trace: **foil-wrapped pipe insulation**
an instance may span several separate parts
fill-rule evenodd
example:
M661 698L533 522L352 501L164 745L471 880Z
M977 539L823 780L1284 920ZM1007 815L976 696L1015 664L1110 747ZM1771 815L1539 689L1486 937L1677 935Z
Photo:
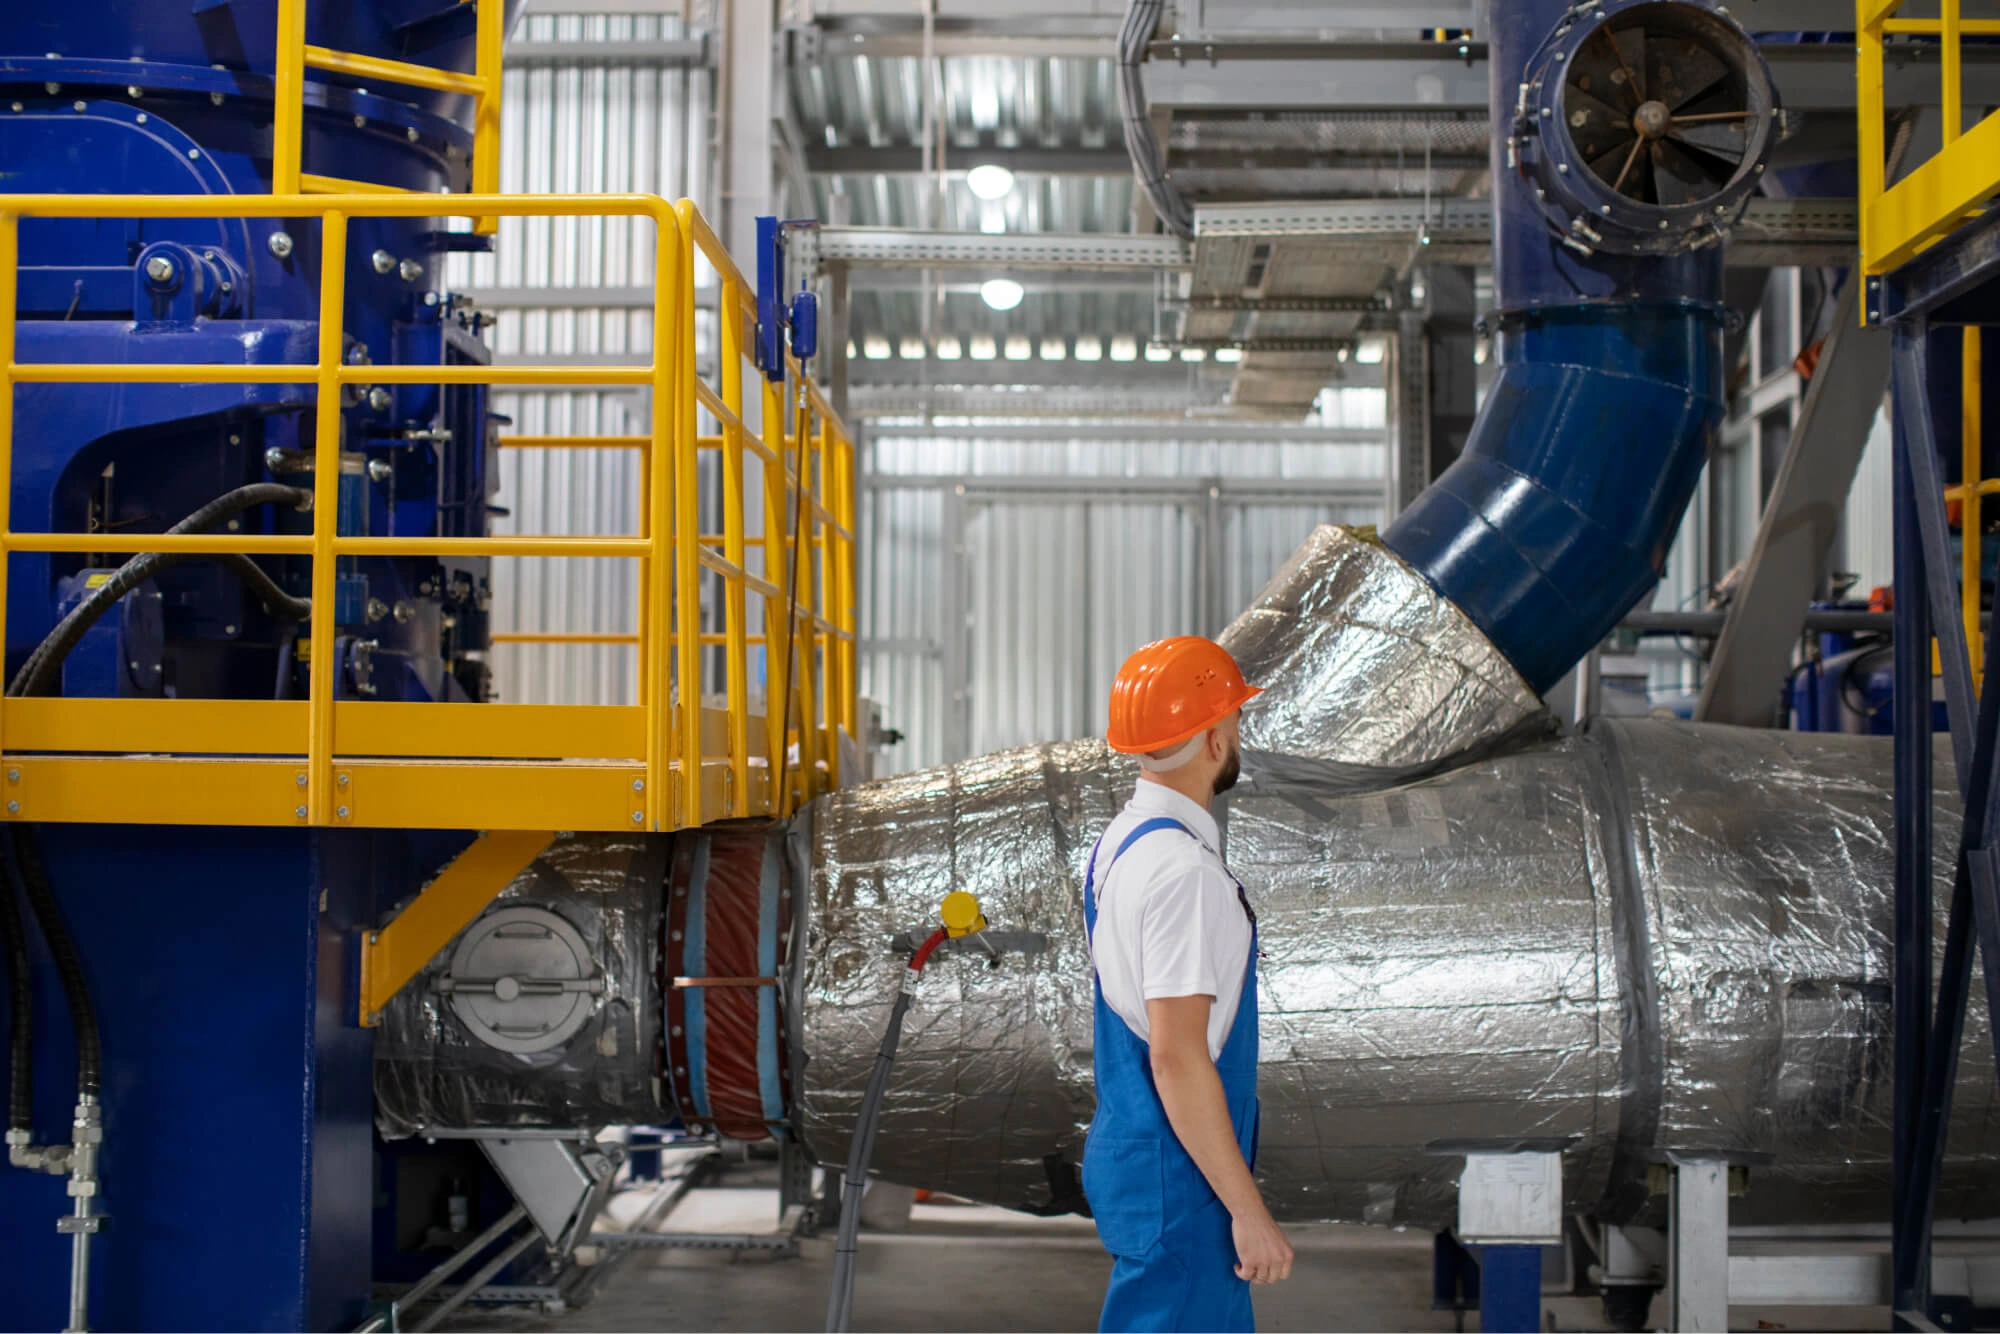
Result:
M1358 791L1341 764L1253 753L1223 815L1227 858L1250 890L1262 926L1261 1178L1280 1217L1441 1226L1453 1217L1458 1160L1438 1150L1463 1141L1566 1138L1569 1205L1620 1222L1648 1209L1647 1168L1674 1150L1721 1151L1754 1165L1738 1222L1879 1219L1888 1195L1892 820L1887 746L1870 740L1637 721L1599 722L1582 735L1542 742L1390 790ZM1091 841L1125 799L1137 770L1094 741L1019 750L836 793L809 811L810 936L795 1004L805 1059L795 1115L821 1160L840 1160L901 965L886 946L955 888L976 892L994 922L1049 935L1047 953L993 964L955 958L930 971L907 1023L874 1161L884 1177L1017 1207L1046 1205L1079 1157L1091 1111L1091 985L1079 896ZM1971 1015L1955 1104L1942 1215L1990 1213L2000 1164L1984 1152L1996 1111L1996 1080L1982 1015ZM1940 796L1937 847L1952 848L1959 813Z
M1323 759L1354 767L1356 780L1387 784L1468 752L1533 735L1554 726L1536 693L1465 614L1381 543L1351 529L1324 524L1315 530L1220 638L1250 681L1266 687L1242 712L1242 737L1248 747Z

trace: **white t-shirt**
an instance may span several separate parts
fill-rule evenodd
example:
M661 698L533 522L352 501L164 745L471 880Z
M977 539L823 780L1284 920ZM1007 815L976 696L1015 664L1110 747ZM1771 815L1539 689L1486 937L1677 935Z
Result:
M1252 926L1218 853L1219 833L1215 819L1199 804L1159 783L1140 780L1132 800L1112 822L1098 847L1093 880L1098 912L1091 950L1106 1002L1142 1042L1150 1037L1145 1001L1200 995L1214 997L1207 1028L1211 1059L1218 1058L1236 1017L1253 937ZM1175 830L1163 830L1141 837L1112 865L1118 847L1143 821L1164 816L1181 822L1200 843Z

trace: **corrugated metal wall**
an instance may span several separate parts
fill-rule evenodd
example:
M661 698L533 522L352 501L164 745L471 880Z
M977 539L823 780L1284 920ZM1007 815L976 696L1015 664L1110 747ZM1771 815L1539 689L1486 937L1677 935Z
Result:
M511 69L504 73L501 190L569 193L640 192L692 197L709 208L711 74L704 69L618 62L617 46L686 36L682 21L672 16L530 15L514 36L520 41L603 44L608 55L573 64ZM621 218L502 218L493 255L453 255L446 272L451 290L474 292L497 320L488 337L498 360L520 363L642 363L651 356L649 290L654 278L654 229L649 220ZM615 534L636 532L637 460L627 451L508 450L501 453L499 505L512 513L495 521L496 532ZM636 567L634 561L500 559L494 561L494 631L631 633L636 627ZM514 702L635 703L636 651L626 646L499 645L493 663L499 697ZM649 399L639 390L497 392L494 409L513 422L502 430L522 434L625 434L648 429Z
M885 725L903 735L878 761L878 772L901 772L1010 746L1100 733L1111 679L1133 648L1166 634L1215 632L1248 602L1318 522L1378 522L1385 443L1116 443L1092 440L1083 426L1077 439L1026 441L925 437L909 427L871 442L861 509L862 691L883 704Z

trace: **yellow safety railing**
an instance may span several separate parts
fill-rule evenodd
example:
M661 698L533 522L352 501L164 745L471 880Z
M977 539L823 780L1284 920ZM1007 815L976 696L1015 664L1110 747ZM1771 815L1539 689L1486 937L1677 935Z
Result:
M1961 0L1939 0L1938 18L1896 18L1904 0L1856 0L1858 50L1857 99L1859 122L1859 215L1862 264L1865 273L1879 276L1899 266L1983 208L2000 190L2000 110L1987 115L1969 130L1963 125L1962 37L2000 35L2000 19L1962 19ZM1885 188L1884 44L1891 34L1936 37L1942 73L1942 149L1891 188Z
M744 426L743 362L753 305L748 285L692 205L643 195L453 197L448 211L467 216L624 216L652 218L658 234L651 364L613 367L345 365L340 354L349 219L438 216L441 200L424 194L332 196L0 196L0 554L169 551L310 557L313 604L305 701L12 698L0 700L4 819L51 821L551 830L672 829L732 817L784 813L838 781L838 730L854 731L853 452L848 432L804 376L764 388L761 435ZM635 534L610 536L340 536L337 487L318 487L310 535L37 533L13 531L7 512L16 384L139 383L312 384L316 390L315 476L339 476L342 387L349 385L649 386L654 410L645 436L563 439L560 443L639 449L642 497ZM21 364L14 355L19 223L22 218L316 217L321 225L318 359L310 365ZM333 605L338 557L422 556L624 557L640 563L637 635L515 636L515 642L630 642L641 657L637 706L336 701ZM694 247L724 276L721 387L711 389L694 375ZM722 451L725 532L700 534L697 455L705 446ZM760 536L750 536L742 479L745 450L764 460ZM754 713L745 655L761 639L773 705ZM722 632L703 632L703 571L721 584ZM702 646L724 647L724 680L704 680ZM749 635L745 599L754 590L764 604L764 634ZM718 437L697 436L698 406L722 423ZM746 547L763 548L763 573L746 569ZM0 633L5 627L5 578L0 570ZM558 440L530 436L510 443L551 446ZM796 545L785 520L801 515Z
M272 194L380 194L396 187L303 172L303 122L305 70L309 69L380 80L395 84L469 96L474 99L474 134L471 161L470 194L489 195L499 192L502 55L505 32L504 0L459 0L476 6L474 73L469 75L424 65L333 50L306 42L307 0L278 0L272 159ZM480 215L473 218L476 232L490 233L497 228L497 215Z

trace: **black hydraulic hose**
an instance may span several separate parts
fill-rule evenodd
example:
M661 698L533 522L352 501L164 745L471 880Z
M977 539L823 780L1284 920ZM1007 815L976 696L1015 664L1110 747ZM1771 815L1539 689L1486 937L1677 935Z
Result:
M215 559L238 574L261 603L274 614L296 622L309 617L310 601L288 595L250 558L241 554L210 556L185 552L146 552L135 556L89 593L29 655L7 689L7 696L39 695L49 687L54 671L94 623L130 592L161 572L191 560ZM236 489L210 502L167 530L168 536L205 531L233 516L261 504L278 503L301 507L312 504L312 491L273 483L259 483Z
M33 1058L32 990L25 928L10 878L0 875L0 949L5 949L10 1023L9 1058L8 1130L24 1131L32 1129L32 1080Z
M80 1102L86 1097L95 1101L101 1093L101 1042L95 1010L77 948L50 887L32 827L18 823L12 827L14 863L28 903L35 916L56 967L70 1009L77 1054L77 1086Z

